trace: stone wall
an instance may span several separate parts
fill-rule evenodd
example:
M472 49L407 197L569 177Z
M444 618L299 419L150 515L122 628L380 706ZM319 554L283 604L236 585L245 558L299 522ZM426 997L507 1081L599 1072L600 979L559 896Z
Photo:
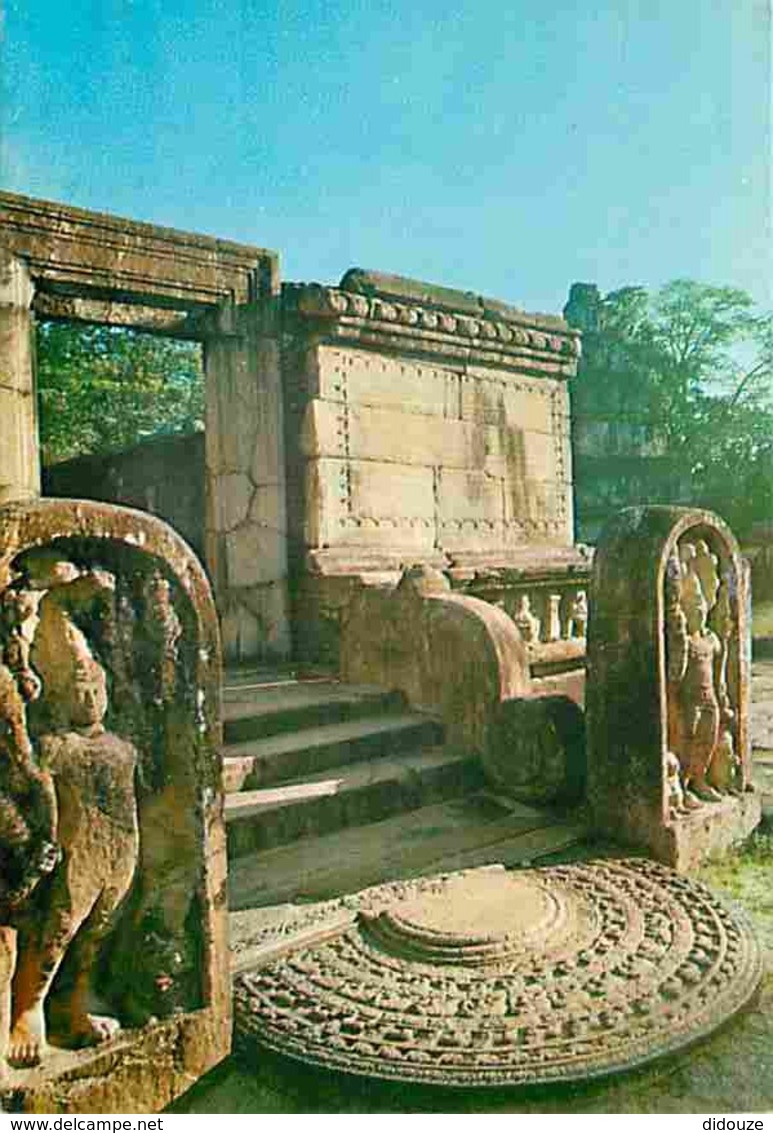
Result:
M337 287L286 284L283 290L283 373L288 402L289 515L293 569L298 585L298 623L310 639L335 620L345 595L344 579L355 577L395 584L402 565L421 562L464 575L465 583L473 581L477 571L539 559L546 568L573 551L572 486L567 379L575 374L580 340L560 318L527 314L496 301L391 276L352 270Z
M180 533L200 557L204 552L204 432L190 435L162 437L113 453L80 457L43 468L43 491L46 496L97 500L138 508L159 516Z

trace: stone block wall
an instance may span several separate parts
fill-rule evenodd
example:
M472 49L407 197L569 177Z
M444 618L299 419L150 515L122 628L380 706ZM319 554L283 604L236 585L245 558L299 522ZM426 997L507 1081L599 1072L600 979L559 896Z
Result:
M313 636L327 619L335 621L343 577L357 576L374 582L395 583L402 566L416 562L469 573L495 564L517 566L519 556L539 554L547 568L573 545L572 483L567 380L576 370L580 339L561 319L528 314L494 301L390 276L353 270L335 287L287 284L283 290L283 372L288 408L289 526L300 630Z

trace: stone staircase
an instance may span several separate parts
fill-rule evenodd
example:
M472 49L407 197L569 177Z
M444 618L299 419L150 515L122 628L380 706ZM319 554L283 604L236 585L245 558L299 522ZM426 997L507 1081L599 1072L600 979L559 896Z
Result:
M488 797L480 765L476 757L444 747L442 723L432 715L410 709L401 694L367 686L345 685L328 676L305 679L256 671L228 671L224 686L224 767L231 909L243 909L332 896L395 877L507 858L508 846L518 839L519 859L576 839L579 834L533 808Z

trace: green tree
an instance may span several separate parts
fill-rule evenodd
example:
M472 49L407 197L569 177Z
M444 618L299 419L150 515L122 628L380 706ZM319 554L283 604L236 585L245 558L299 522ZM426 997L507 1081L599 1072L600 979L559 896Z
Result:
M163 434L191 432L203 428L203 379L200 347L195 343L158 337L128 329L82 324L44 322L37 327L37 370L42 458L45 465L84 454L107 452L129 447L144 439Z
M773 499L773 316L756 312L752 298L739 288L711 286L688 280L676 280L651 293L642 287L627 287L602 296L592 287L583 288L577 310L568 303L566 317L584 329L583 358L574 393L574 408L579 420L623 422L628 431L630 455L654 458L645 481L652 499L690 500L718 511L743 535L754 521L769 516Z

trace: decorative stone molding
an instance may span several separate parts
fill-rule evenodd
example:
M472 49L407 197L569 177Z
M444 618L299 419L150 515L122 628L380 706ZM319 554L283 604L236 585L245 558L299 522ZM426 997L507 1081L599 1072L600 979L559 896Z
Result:
M242 941L243 966L235 980L235 1041L252 1055L266 1047L312 1065L371 1077L444 1086L481 1088L581 1080L629 1069L670 1054L712 1032L752 999L763 973L761 946L743 915L729 909L708 890L649 860L581 862L511 873L498 866L379 886L332 903L295 912L273 937Z
M473 364L494 366L563 379L574 377L580 352L580 336L559 318L531 315L502 304L487 304L486 300L476 300L475 316L452 305L464 299L464 294L440 288L439 301L430 306L433 288L428 290L421 303L400 301L393 297L350 289L355 285L346 274L339 288L314 284L283 284L282 296L285 315L320 321L320 332L340 340L355 340L364 345L380 345L401 350L415 350ZM383 277L370 273L376 287Z
M25 261L36 288L75 294L188 309L192 307L216 307L223 303L242 304L278 290L278 262L276 254L257 248L5 192L0 192L0 244Z

